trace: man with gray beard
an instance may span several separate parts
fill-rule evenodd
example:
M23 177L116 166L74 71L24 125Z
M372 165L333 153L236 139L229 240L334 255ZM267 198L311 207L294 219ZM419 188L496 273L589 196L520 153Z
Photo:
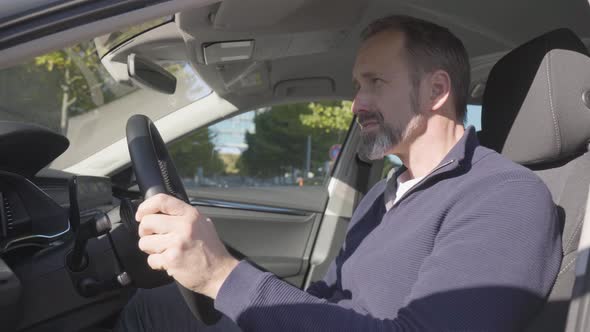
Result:
M230 256L217 236L213 223L191 206L169 196L159 195L146 200L139 208L136 219L141 221L139 247L149 255L148 262L152 268L165 270L185 287L215 299L215 307L226 316L213 330L282 331L511 331L523 329L543 303L557 275L561 259L561 243L556 211L549 190L532 172L479 145L474 127L464 128L470 68L466 51L461 41L443 27L411 17L393 16L375 21L365 30L353 69L353 82L356 90L353 107L362 136L361 153L373 160L394 153L404 165L388 178L375 185L365 196L352 217L344 244L324 279L302 291L251 265ZM201 331L206 330L187 310L174 286L138 293L123 314L120 324L122 330Z

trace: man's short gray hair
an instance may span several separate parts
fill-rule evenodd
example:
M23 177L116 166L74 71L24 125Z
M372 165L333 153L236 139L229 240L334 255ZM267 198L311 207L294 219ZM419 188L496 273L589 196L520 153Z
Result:
M456 116L459 121L463 121L465 117L470 79L470 68L468 55L462 42L446 28L430 22L409 16L399 15L393 15L376 20L367 26L362 33L361 37L364 41L384 31L399 31L404 34L405 46L407 53L407 61L412 68L410 76L415 92L424 74L433 72L437 70L443 70L447 72L451 81L451 91L454 97L456 105Z

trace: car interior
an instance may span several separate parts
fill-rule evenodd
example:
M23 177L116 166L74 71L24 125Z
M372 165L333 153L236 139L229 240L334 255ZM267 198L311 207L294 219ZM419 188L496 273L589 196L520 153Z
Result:
M212 219L230 252L302 289L322 277L341 246L353 211L363 196L391 168L391 160L367 161L357 155L360 136L351 114L335 131L314 129L301 136L291 136L303 126L293 122L301 119L294 106L326 101L333 117L354 98L351 71L363 28L377 18L393 14L412 15L447 27L464 42L472 65L469 107L481 109L481 118L468 111L468 124L476 124L481 144L532 170L546 183L558 208L563 244L563 260L552 291L526 331L584 331L590 328L590 267L590 226L586 222L590 179L590 51L590 4L584 0L565 2L552 0L509 2L374 0L245 0L73 1L40 0L0 6L0 94L8 101L0 103L0 153L0 179L0 324L2 331L109 331L137 289L157 287L173 282L164 272L151 270L139 248L134 211L143 198L154 194L154 186L190 203ZM259 165L294 154L303 155L291 162L298 166L269 177L244 157L257 146L268 152L293 144L298 146L280 155L250 153ZM185 291L184 298L194 314L206 322L217 317L209 299ZM197 149L224 162L225 177L207 175L218 166L185 157ZM35 87L44 85L60 93L54 104L35 101L44 93ZM224 143L224 149L210 147L225 132L240 136L240 142ZM78 90L64 88L54 79L60 69ZM42 71L49 78L35 83L17 78ZM92 50L95 62L83 63L81 53ZM106 77L101 90L92 70ZM96 107L82 110L77 104L90 100ZM321 146L317 163L311 147ZM280 131L262 121L277 121ZM242 153L238 162L227 150ZM124 92L104 89L107 83ZM197 166L185 172L184 162ZM27 83L37 90L25 93ZM239 122L246 127L227 129ZM262 140L265 131L274 135Z

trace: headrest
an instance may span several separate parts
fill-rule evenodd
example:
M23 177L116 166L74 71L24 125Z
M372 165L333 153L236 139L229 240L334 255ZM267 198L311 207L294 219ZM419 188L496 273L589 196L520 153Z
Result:
M482 144L499 152L516 162L526 165L533 165L561 160L586 150L586 145L590 137L590 60L586 47L574 33L567 29L559 29L540 36L517 48L502 58L491 70L483 97L482 108L482 129L480 140Z

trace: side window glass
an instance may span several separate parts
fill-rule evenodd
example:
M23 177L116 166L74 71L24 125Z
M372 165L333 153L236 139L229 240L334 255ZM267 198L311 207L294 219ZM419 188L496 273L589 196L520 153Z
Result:
M323 186L330 174L350 126L353 117L350 108L352 103L345 101L331 102L299 103L262 108L245 112L207 127L199 129L169 145L169 150L172 157L187 189L202 187L230 188L235 187L268 187L273 186L296 187Z
M470 104L467 106L467 110L465 122L465 127L469 126L471 125L475 127L476 131L480 131L482 127L481 126L482 106L480 105Z

